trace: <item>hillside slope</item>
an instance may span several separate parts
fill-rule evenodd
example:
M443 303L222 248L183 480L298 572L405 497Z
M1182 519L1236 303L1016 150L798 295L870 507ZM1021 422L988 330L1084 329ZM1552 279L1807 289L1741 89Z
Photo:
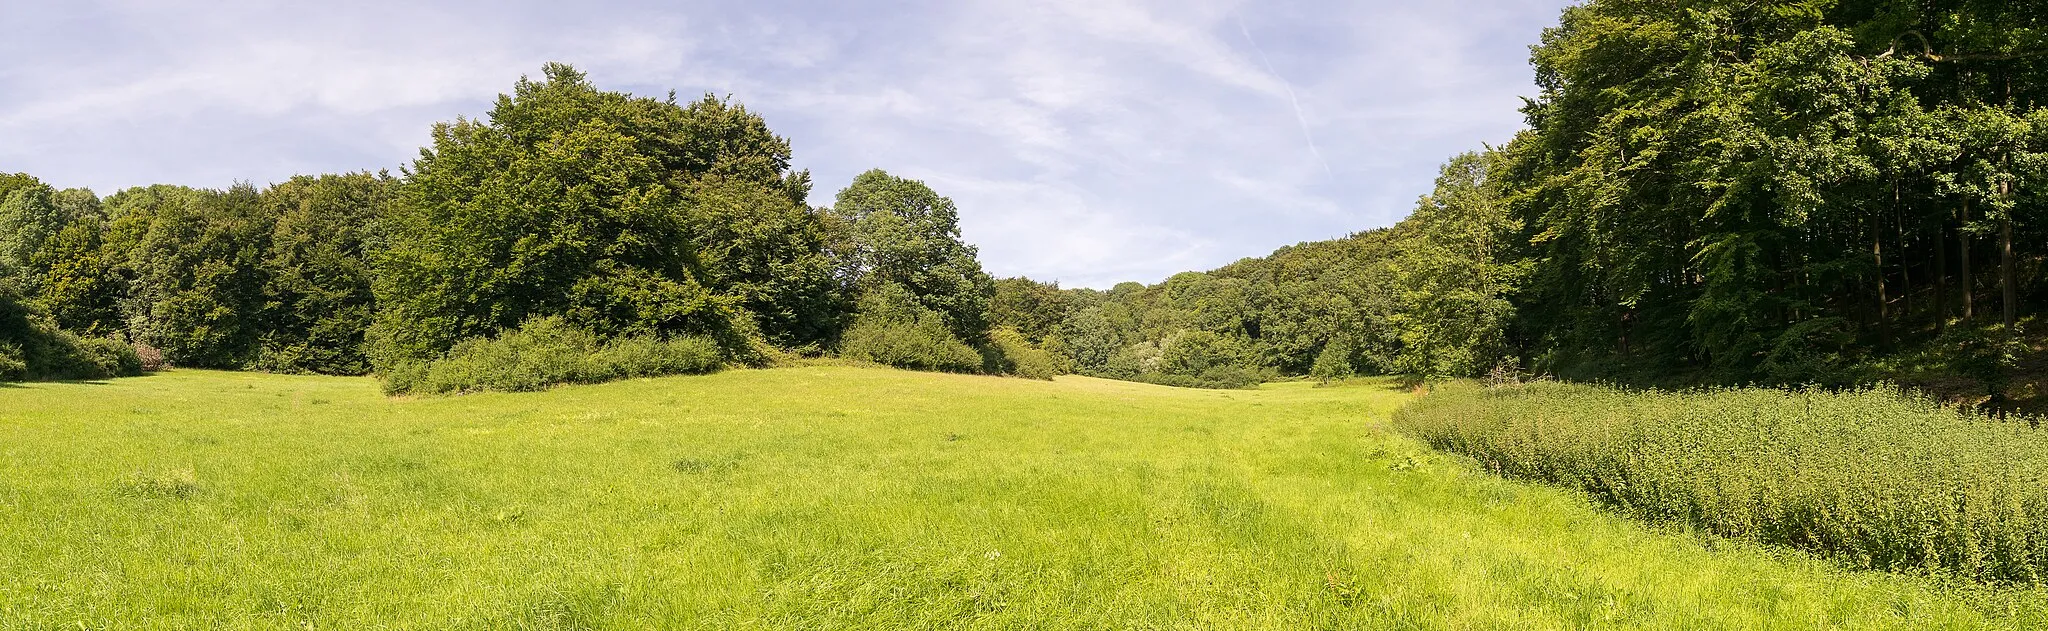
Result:
M572 387L536 394L387 400L370 379L180 371L146 378L0 388L0 550L0 628L827 628L1423 628L2014 628L2044 621L2038 592L1956 592L1893 575L1845 573L1811 559L1657 531L1597 511L1571 493L1493 479L1387 432L1384 419L1409 396L1377 381L1323 389L1288 383L1254 391L1197 391L1084 378L1044 382L841 367L804 367Z

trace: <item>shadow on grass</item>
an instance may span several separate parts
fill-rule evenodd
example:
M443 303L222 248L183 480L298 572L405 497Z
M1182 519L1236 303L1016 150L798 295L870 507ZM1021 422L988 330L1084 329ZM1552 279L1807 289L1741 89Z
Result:
M158 373L145 373L140 375L108 378L90 379L42 380L36 380L20 382L0 382L0 389L15 388L22 388L32 384L88 385L93 386L102 386L113 385L115 379L124 380L144 378L153 376Z

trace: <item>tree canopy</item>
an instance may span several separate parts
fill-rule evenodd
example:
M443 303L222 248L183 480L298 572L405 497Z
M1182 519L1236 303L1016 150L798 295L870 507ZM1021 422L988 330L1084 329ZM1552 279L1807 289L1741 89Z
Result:
M708 337L729 360L833 352L926 369L1047 374L1061 370L1179 385L1240 386L1287 375L1333 380L1356 374L1461 376L1526 369L1569 377L1657 383L1835 383L1921 374L1963 375L1994 392L2036 345L2026 332L2048 295L2048 203L2048 3L1974 0L1591 0L1566 10L1530 54L1538 93L1524 104L1527 127L1503 144L1451 158L1409 217L1392 226L1290 247L1218 268L1100 290L989 276L961 231L961 208L923 182L875 169L860 174L825 208L810 207L810 173L792 168L792 146L745 106L715 95L688 102L601 90L566 64L518 81L483 118L443 122L400 176L348 174L208 190L163 185L125 190L102 201L86 190L60 190L24 174L0 175L0 268L18 324L157 347L174 364L356 374L433 361L464 342L493 339L541 317L595 337L653 344Z
M688 104L598 90L568 65L550 64L540 81L524 79L499 100L486 121L460 119L435 126L430 145L413 164L384 224L389 240L377 256L376 294L380 308L371 335L375 359L386 362L431 358L464 339L491 334L537 316L559 314L571 323L607 335L711 334L731 353L744 354L763 323L752 321L747 306L766 313L773 334L786 339L818 339L821 331L792 314L828 316L837 303L818 294L830 289L817 219L802 208L809 176L788 170L789 145L743 108L712 97Z
M938 313L955 336L968 340L980 340L988 334L988 304L995 290L992 278L982 270L975 247L961 240L958 213L953 201L937 193L920 181L898 178L876 168L861 174L837 196L831 211L843 227L844 236L839 246L840 273L862 294L893 284L902 287L924 307Z

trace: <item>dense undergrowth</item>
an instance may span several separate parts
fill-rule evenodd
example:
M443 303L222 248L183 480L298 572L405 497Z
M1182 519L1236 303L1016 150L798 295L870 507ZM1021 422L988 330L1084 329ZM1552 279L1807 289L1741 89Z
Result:
M719 345L701 336L662 339L646 336L609 339L556 318L538 318L494 338L476 338L461 343L438 360L400 365L385 376L384 388L387 393L444 394L480 391L538 391L557 384L596 383L619 379L713 372L724 365Z
M83 337L57 327L44 313L15 299L11 289L0 284L0 382L32 380L83 380L140 375L144 372L145 362L134 346L116 339Z
M1489 388L1469 383L1445 384L1395 415L1396 426L1438 449L1469 455L1495 473L1577 488L1630 516L1689 525L1719 535L1799 548L1833 558L1853 568L1932 573L1998 583L2042 584L2048 576L2048 437L2028 420L2002 420L1883 387L1840 391L1739 388L1680 392L1634 391L1598 386L1542 382Z

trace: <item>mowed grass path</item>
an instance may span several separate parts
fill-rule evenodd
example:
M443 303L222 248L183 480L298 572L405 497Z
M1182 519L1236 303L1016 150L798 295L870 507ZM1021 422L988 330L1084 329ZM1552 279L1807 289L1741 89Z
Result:
M1566 492L1494 479L1388 432L1384 420L1408 395L1376 382L1324 389L1288 384L1237 392L1187 390L1082 378L1045 382L842 367L801 367L564 388L545 393L388 400L371 380L187 371L99 384L41 384L0 388L0 628L1008 629L2015 628L2042 621L2038 592L1952 593L1911 578L1837 571L1817 561L1659 531L1603 514Z

